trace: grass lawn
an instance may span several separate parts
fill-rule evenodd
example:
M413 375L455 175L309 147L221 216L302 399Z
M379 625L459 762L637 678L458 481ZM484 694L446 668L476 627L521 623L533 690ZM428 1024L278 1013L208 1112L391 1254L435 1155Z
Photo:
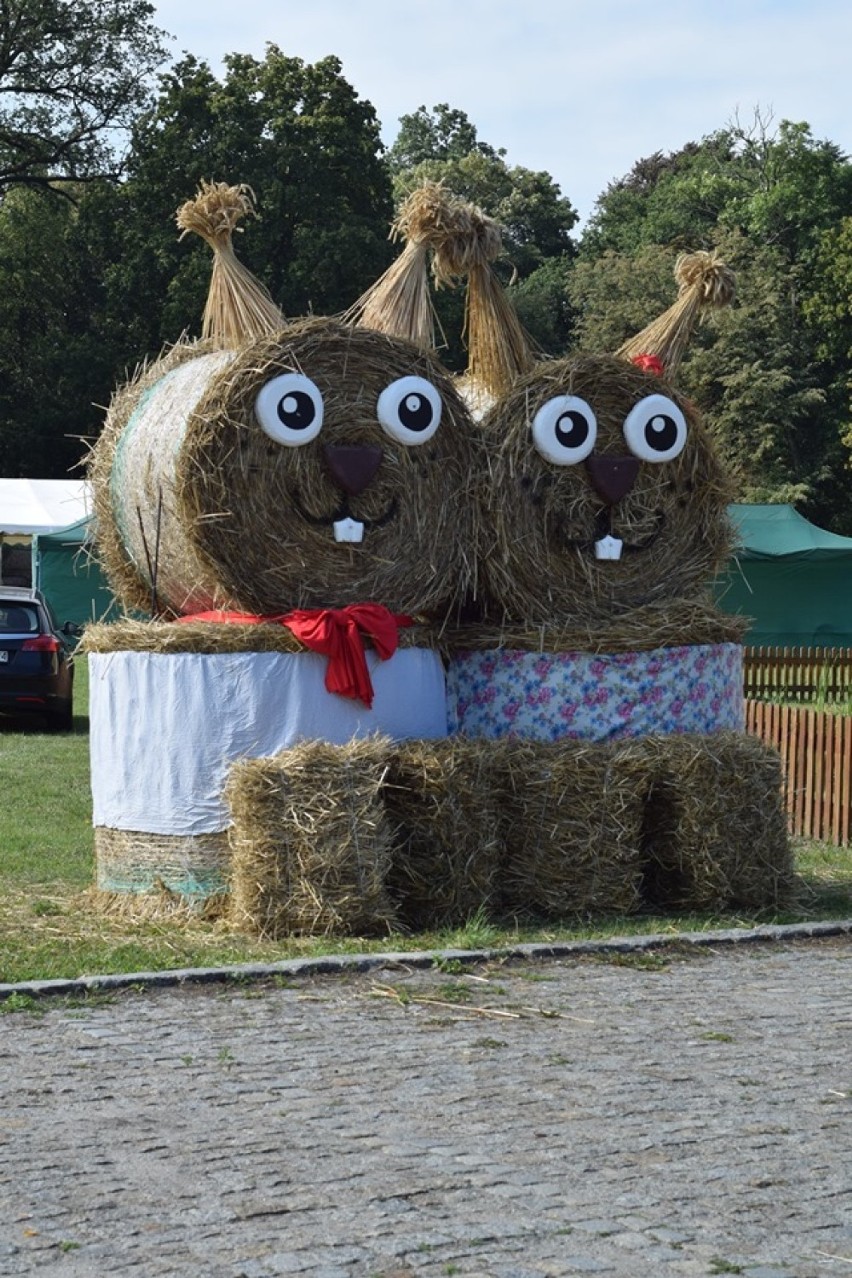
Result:
M795 909L757 916L725 915L632 916L589 924L572 920L542 928L495 927L478 918L459 931L372 940L313 938L264 943L232 932L225 923L194 919L190 924L131 922L96 912L87 897L93 881L91 814L88 756L88 686L85 660L78 660L75 679L75 729L73 734L48 734L38 720L0 719L0 789L4 800L0 817L0 982L247 962L269 962L291 956L334 952L512 945L521 942L677 931L852 917L852 851L819 844L796 844L802 893Z

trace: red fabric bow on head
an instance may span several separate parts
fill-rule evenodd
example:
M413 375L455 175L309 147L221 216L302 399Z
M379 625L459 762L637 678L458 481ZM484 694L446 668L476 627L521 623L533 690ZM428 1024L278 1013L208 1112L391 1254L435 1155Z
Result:
M368 708L372 707L374 692L367 665L363 637L369 637L380 660L388 660L398 648L398 627L413 625L413 618L403 614L394 614L381 604L366 603L351 605L338 609L319 609L295 610L287 614L263 615L221 611L212 611L183 616L177 619L180 623L207 622L233 624L275 623L285 625L308 649L329 656L324 685L328 691L347 698L361 700Z
M655 354L646 353L639 354L631 358L631 362L644 371L655 374L659 376L663 376L665 372L664 366L660 358Z

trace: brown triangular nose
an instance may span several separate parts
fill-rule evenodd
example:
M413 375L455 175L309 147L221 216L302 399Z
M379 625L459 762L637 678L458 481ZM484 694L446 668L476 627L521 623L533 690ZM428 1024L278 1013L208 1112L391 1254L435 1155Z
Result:
M592 455L586 459L585 463L592 485L597 493L609 505L613 505L620 501L631 489L639 473L639 459L632 457L624 457Z
M323 451L327 466L336 483L349 495L357 495L365 489L374 477L382 460L383 452L379 446L344 446L325 445Z

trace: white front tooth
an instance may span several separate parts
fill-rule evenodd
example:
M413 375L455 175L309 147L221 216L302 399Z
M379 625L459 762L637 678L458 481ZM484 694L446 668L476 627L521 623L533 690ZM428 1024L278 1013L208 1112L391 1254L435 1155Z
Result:
M364 524L348 517L334 522L333 527L335 542L361 543L363 539Z
M598 560L620 560L623 543L622 540L608 535L595 543L595 555Z

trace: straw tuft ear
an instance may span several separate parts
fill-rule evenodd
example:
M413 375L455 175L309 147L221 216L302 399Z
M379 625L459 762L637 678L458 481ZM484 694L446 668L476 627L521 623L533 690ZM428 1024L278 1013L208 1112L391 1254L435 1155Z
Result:
M524 330L492 265L502 250L502 236L499 224L471 203L458 200L445 224L443 237L434 247L433 272L437 286L453 286L465 275L468 281L465 314L465 332L469 353L466 377L468 398L486 401L504 394L517 379L531 369L535 361L533 343Z
M246 216L256 216L253 191L244 184L236 186L202 181L197 196L184 204L177 210L176 221L181 231L180 240L189 232L197 233L212 249L214 254L210 288L203 316L202 335L222 348L236 348L246 341L280 329L287 322L265 288L235 256L232 244L233 232L243 229L237 225Z
M704 310L729 306L735 298L735 275L714 251L682 254L677 258L674 274L679 287L678 299L670 308L634 337L626 342L616 351L616 355L637 363L648 356L659 360L669 379L675 375L694 329Z
M428 274L429 253L445 239L448 225L453 223L457 201L439 182L427 181L408 196L401 206L391 227L390 238L394 241L401 239L406 241L403 251L391 266L343 315L344 322L408 340L425 350L434 350L436 321L430 294Z

